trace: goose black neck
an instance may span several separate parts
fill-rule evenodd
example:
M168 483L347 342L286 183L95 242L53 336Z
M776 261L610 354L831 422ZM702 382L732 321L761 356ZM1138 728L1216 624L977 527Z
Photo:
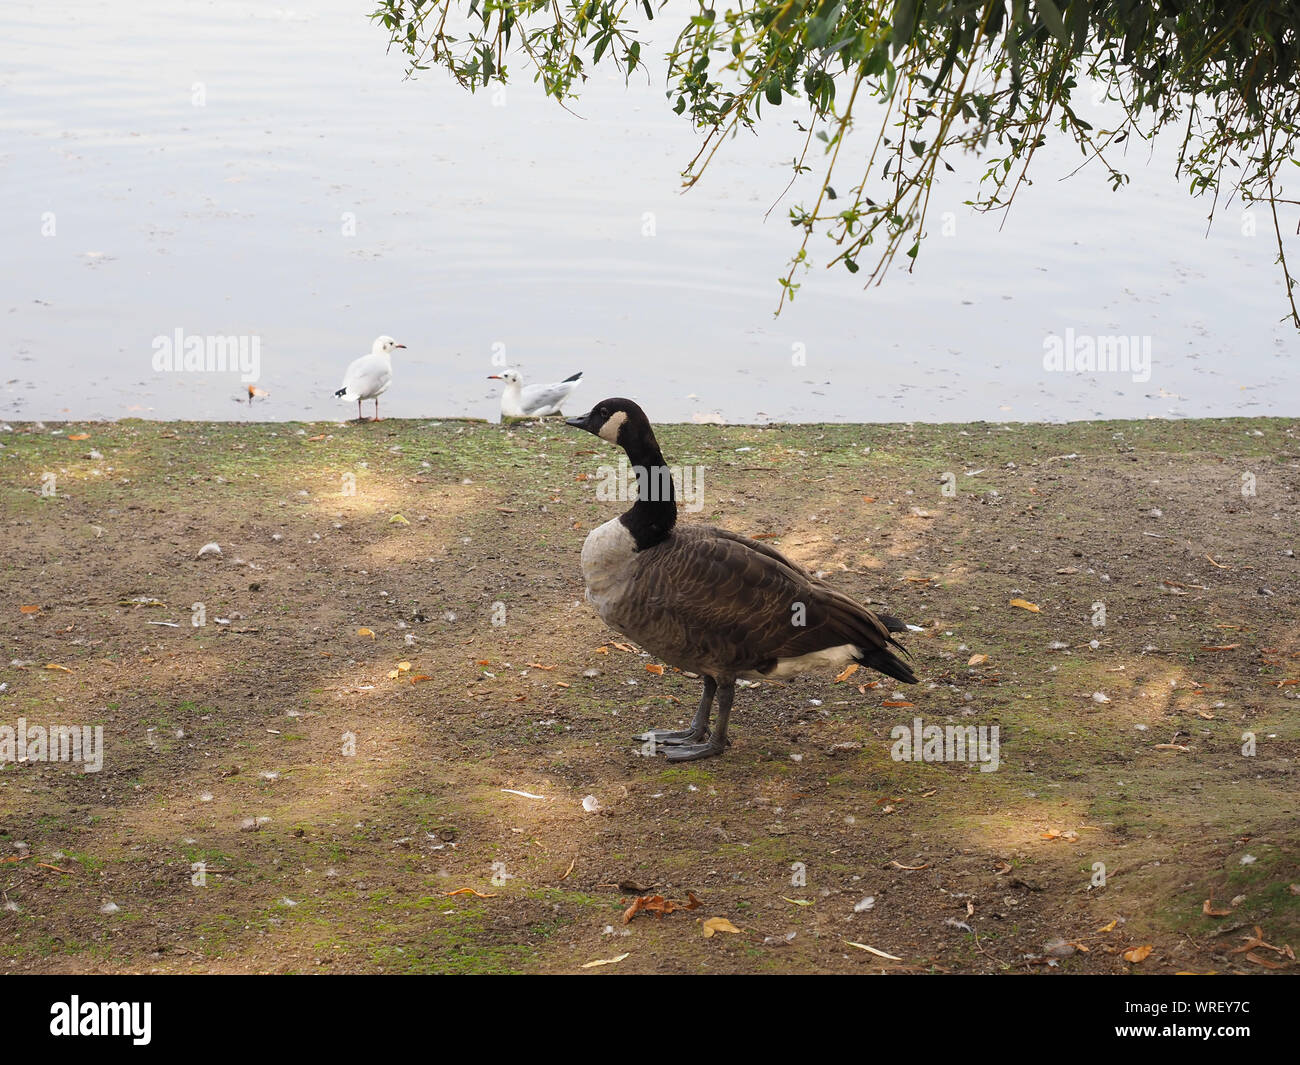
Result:
M644 550L666 539L677 521L677 508L671 472L653 435L648 433L648 439L631 441L625 448L629 461L637 475L637 499L633 506L621 516L620 520L633 536L638 550Z

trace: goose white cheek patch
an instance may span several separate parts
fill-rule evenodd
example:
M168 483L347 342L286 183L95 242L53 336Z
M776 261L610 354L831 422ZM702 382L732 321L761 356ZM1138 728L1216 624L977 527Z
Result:
M627 418L626 412L618 411L607 420L597 434L603 439L613 444L617 444L619 431Z

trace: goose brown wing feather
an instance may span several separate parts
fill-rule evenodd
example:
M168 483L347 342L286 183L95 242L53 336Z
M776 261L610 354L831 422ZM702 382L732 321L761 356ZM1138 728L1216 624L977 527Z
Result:
M895 645L887 630L869 610L815 578L774 549L728 531L705 526L678 526L668 539L639 555L628 616L607 619L654 653L681 668L722 675L766 668L775 661L851 643L863 649L869 665L872 652L893 659L888 646Z

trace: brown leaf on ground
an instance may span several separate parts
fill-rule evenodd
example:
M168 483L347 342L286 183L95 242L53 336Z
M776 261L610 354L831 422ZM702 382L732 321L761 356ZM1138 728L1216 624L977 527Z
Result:
M471 888L467 887L444 893L445 897L452 897L462 895L471 895L478 898L494 898L499 897L493 893L486 894Z
M645 670L649 673L662 676L665 671L663 664L653 663L645 663Z
M1239 643L1224 645L1202 645L1200 650L1210 652L1219 652L1237 649L1241 646Z
M725 933L738 934L742 931L724 917L714 917L703 922L703 934L707 939L718 933Z
M1233 912L1232 909L1218 909L1214 907L1212 894L1210 897L1203 901L1202 913L1207 916L1217 917L1228 916Z
M986 654L973 654L968 661L968 666L977 666L985 663L989 660L989 656Z
M850 663L844 670L835 677L835 683L840 683L845 681L861 668L858 663Z
M659 894L639 896L625 911L623 917L623 923L627 924L639 913L643 912L654 913L661 917L679 910L692 910L702 905L693 892L688 892L688 901L684 903L668 899L664 896Z
M1153 945L1142 945L1123 952L1122 958L1127 961L1134 964L1138 964L1142 962L1153 952Z
M1273 970L1287 968L1290 962L1281 962L1263 958L1252 951L1246 954L1246 959L1256 964Z
M19 609L22 614L34 614L39 613L41 609L39 605L21 605Z
M929 862L918 866L907 866L900 863L895 860L891 860L891 865L898 869L906 871L918 871L926 869L930 867Z
M1009 606L1017 607L1032 612L1037 613L1041 612L1039 606L1026 600L1017 598L1009 601Z
M362 627L357 630L357 635L361 637L368 637L373 640L376 638L374 632L370 629L366 627Z

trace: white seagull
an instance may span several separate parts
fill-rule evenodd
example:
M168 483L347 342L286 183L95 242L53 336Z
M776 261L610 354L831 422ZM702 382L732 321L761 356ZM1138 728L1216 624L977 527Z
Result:
M343 379L343 386L335 392L335 396L350 401L355 399L358 404L358 421L362 421L361 400L373 399L375 403L375 421L379 420L378 396L388 389L392 380L391 352L396 348L405 348L404 344L397 343L387 335L376 338L369 354L359 357L348 366Z
M501 409L503 417L538 417L561 413L561 405L581 383L581 371L560 382L522 387L522 375L518 370L511 368L500 374L489 375L489 380L504 380L506 384L501 396Z

